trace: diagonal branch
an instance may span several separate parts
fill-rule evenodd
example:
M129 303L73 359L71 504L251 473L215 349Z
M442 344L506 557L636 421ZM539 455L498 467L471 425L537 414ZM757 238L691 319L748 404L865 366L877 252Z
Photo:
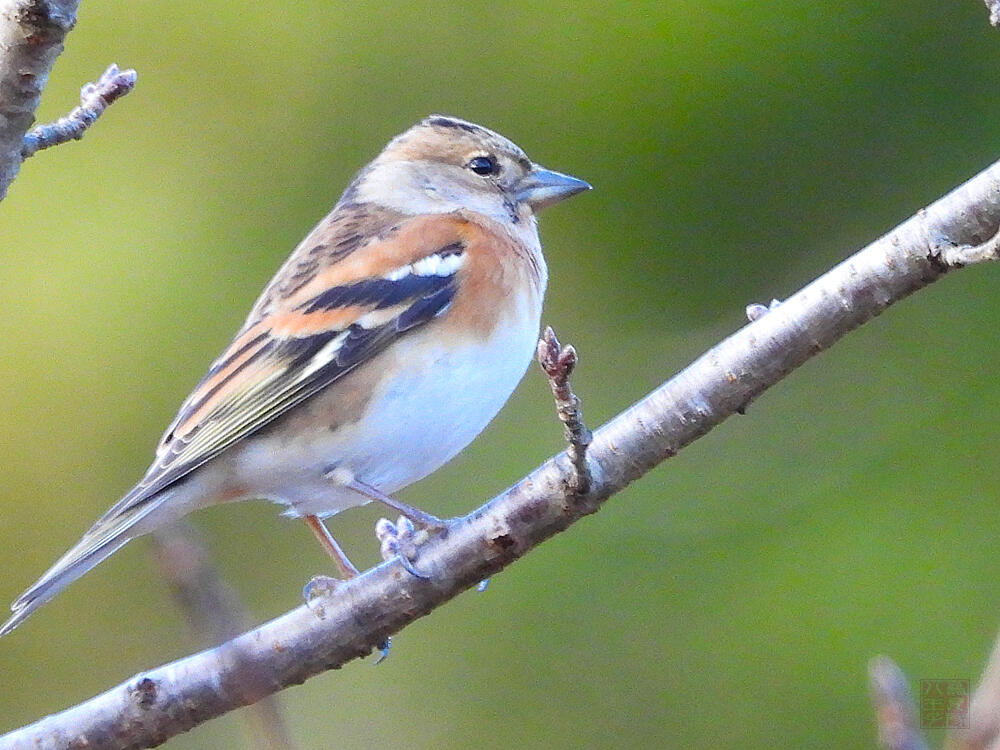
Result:
M606 499L732 415L799 366L899 300L943 277L949 270L992 257L990 241L1000 223L1000 166L999 162L853 256L700 357L682 372L595 432L586 456L591 473L590 492L575 494L566 491L574 470L565 452L552 458L504 493L450 525L448 531L420 546L417 567L427 578L410 576L397 558L347 582L309 608L302 606L221 646L147 672L84 703L0 738L0 749L67 747L137 748L154 745L207 720L371 652L390 635L528 553L534 547L600 507Z

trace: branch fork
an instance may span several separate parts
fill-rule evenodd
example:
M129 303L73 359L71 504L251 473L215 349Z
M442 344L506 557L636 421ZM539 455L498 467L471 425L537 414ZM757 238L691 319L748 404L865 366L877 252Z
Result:
M984 242L975 245L965 244L957 244L946 238L938 238L929 243L931 252L929 257L938 262L942 263L948 268L960 268L969 265L1000 260L1000 227L997 232Z

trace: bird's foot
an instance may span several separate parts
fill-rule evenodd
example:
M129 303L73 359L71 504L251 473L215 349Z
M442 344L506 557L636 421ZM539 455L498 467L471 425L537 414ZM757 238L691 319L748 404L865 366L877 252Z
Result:
M391 637L386 637L384 641L377 646L380 652L379 656L375 659L374 664L376 666L383 662L388 657L392 642Z
M345 582L344 580L324 575L317 575L312 578L303 588L302 594L305 605L310 609L314 609L321 618L323 615L322 606L314 608L313 603L318 599L332 596L336 594L338 590Z
M381 518L376 524L375 533L381 544L380 552L383 559L387 561L397 557L405 569L413 576L420 579L429 579L428 575L417 570L414 566L413 562L418 555L418 544L426 540L427 536L427 531L423 529L418 531L413 522L407 516L400 516L395 524L387 518Z

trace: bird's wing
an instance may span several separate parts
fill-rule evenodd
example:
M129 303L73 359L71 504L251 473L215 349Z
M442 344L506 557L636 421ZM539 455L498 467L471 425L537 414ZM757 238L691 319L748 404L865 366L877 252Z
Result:
M327 222L307 237L265 290L242 330L190 395L161 440L155 461L142 481L100 520L107 520L136 512L159 492L243 438L250 435L385 349L394 339L442 314L452 302L461 279L459 271L466 259L468 222L455 214L404 218L385 227L367 242L346 223Z

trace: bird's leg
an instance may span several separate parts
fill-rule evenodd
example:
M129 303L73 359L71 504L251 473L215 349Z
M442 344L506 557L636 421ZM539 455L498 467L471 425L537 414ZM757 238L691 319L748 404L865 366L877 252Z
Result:
M324 549L334 561L344 579L349 579L357 576L361 573L353 564L319 517L315 515L306 515L303 519L311 529Z
M413 522L429 531L438 531L445 530L448 525L446 521L400 501L384 493L379 490L356 479L352 479L344 485L349 489L376 501L398 512Z
M357 479L351 470L345 467L335 466L325 473L325 478L339 486L344 487L369 499L377 501L405 516L418 525L429 531L443 531L449 526L446 521L400 501L386 494L380 490L368 484Z
M413 560L417 554L417 545L426 538L428 532L445 531L448 527L448 522L402 502L367 484L356 479L352 471L343 467L334 467L324 475L331 481L371 500L377 501L402 514L399 524L394 524L386 519L381 519L376 526L376 536L380 541L383 558L388 559L398 556L405 569L415 577L423 579L429 578L426 574L421 573L413 566ZM422 532L417 534L414 524L422 527Z
M306 515L303 519L310 528L324 549L334 561L344 580L323 576L315 576L306 585L303 590L303 597L308 605L313 597L333 592L342 582L358 576L360 572L351 561L319 517L315 515ZM375 663L381 663L388 655L391 644L391 639L387 638L378 647L381 652Z
M331 556L339 571L342 579L333 578L328 576L315 576L306 585L303 590L303 597L307 604L316 596L331 593L345 580L358 576L360 572L352 563L319 517L315 515L307 515L302 518L310 528L324 549Z

